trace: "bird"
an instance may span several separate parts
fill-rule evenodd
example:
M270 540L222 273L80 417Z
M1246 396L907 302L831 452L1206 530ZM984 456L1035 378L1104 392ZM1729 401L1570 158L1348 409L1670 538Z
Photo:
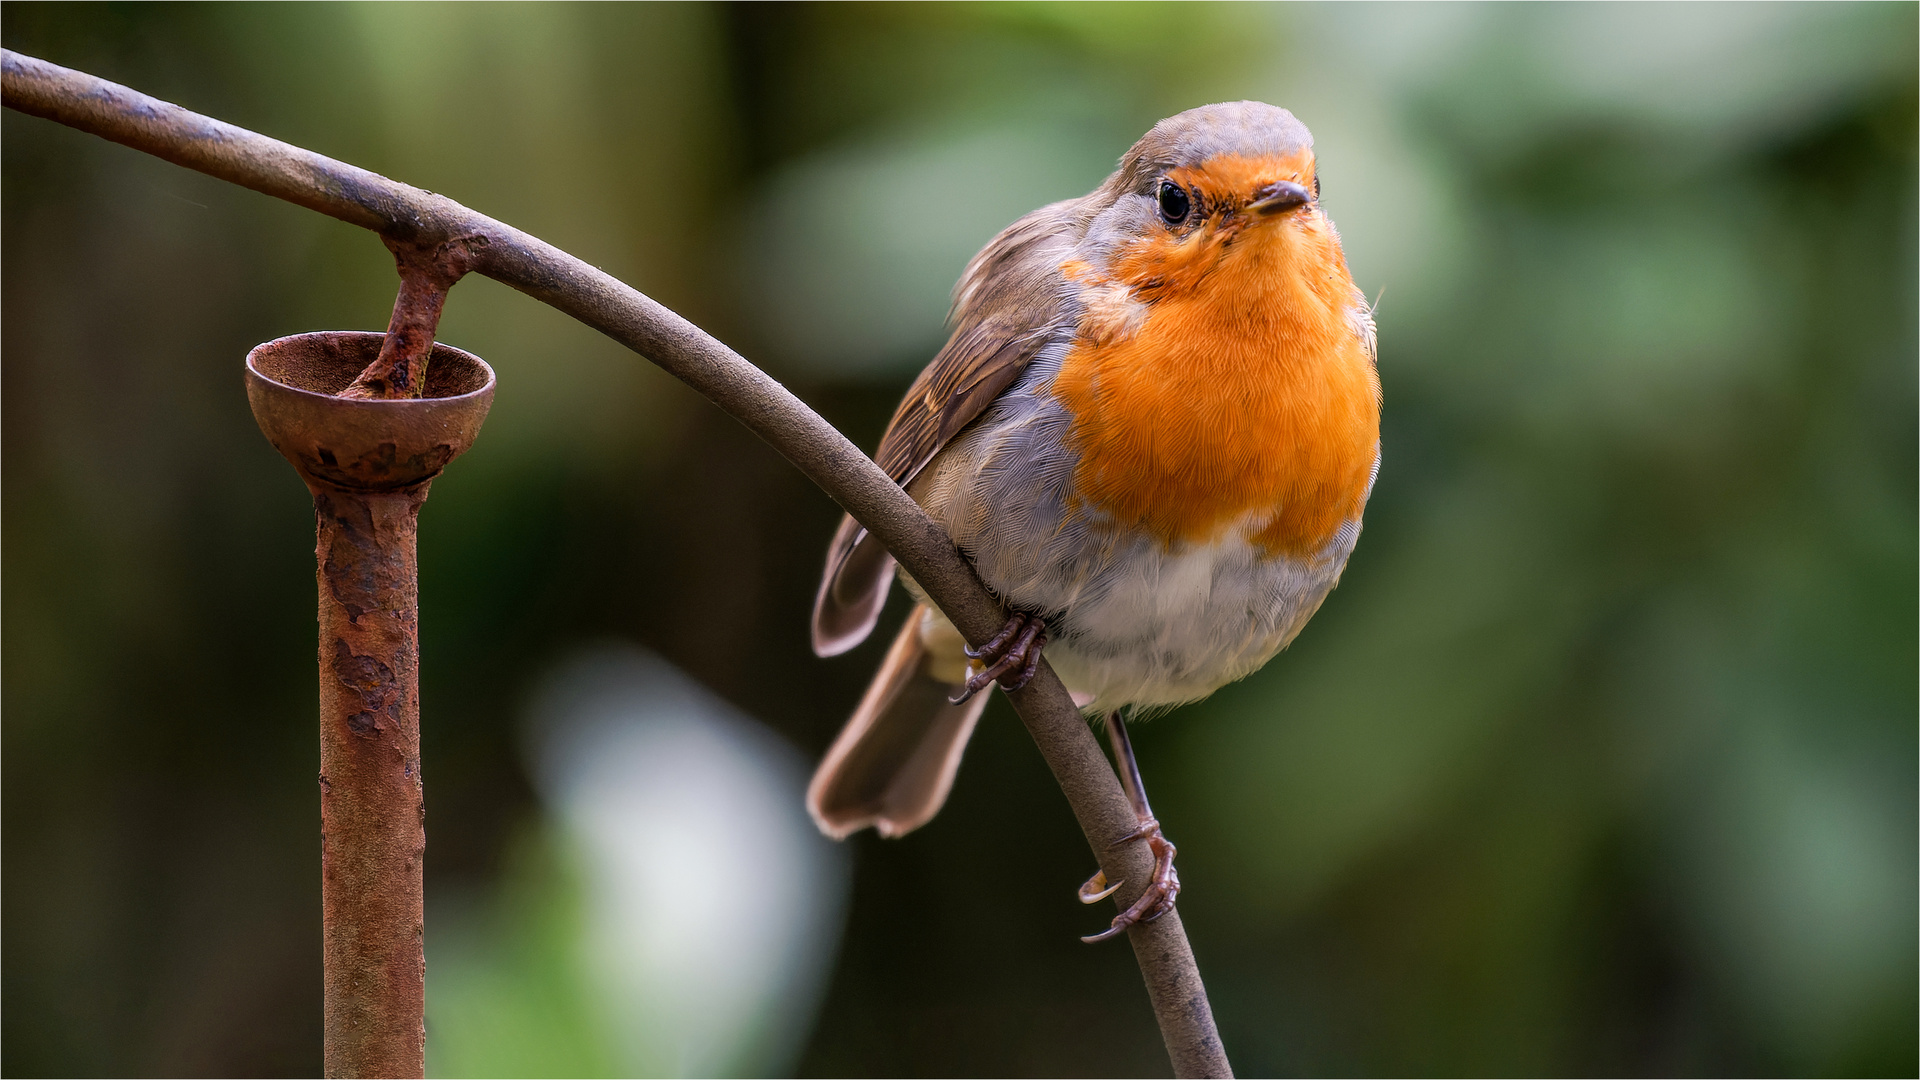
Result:
M991 640L969 644L904 572L897 574L915 603L863 698L815 771L806 804L819 829L838 840L868 826L891 838L925 825L945 802L992 683L1016 690L1034 675L1043 653L1085 715L1103 719L1121 780L1154 858L1153 881L1093 942L1169 911L1180 890L1173 852L1147 800L1125 725L1197 700L1257 670L1292 641L1342 577L1379 470L1381 394L1374 309L1352 279L1336 228L1321 206L1319 168L1308 128L1284 108L1246 100L1195 107L1154 124L1091 194L1037 208L999 233L968 263L954 289L947 342L909 388L881 439L874 459L946 532L1011 614ZM812 615L812 647L821 658L845 653L872 633L897 572L893 558L849 515L833 535ZM1089 904L1117 890L1097 872L1079 891Z

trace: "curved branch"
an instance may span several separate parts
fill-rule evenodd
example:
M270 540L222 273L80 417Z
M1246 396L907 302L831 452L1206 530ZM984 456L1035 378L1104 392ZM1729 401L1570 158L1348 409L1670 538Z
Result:
M969 641L986 641L1002 626L1006 613L940 528L867 456L771 377L680 316L622 282L540 240L444 197L187 110L95 77L7 50L0 57L0 100L6 107L63 124L379 233L391 243L426 245L458 242L470 256L470 270L502 282L604 333L684 381L765 440L877 537ZM1128 883L1115 898L1123 908L1140 894L1152 863L1145 845L1121 842L1136 827L1133 812L1099 745L1051 668L1043 664L1037 678L1009 697L1056 777L1107 878ZM1229 1067L1179 915L1176 911L1128 931L1177 1076L1228 1076Z

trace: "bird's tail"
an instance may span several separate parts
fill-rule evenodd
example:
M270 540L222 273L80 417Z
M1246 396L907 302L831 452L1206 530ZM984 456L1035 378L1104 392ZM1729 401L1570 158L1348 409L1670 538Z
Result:
M819 766L807 791L807 809L823 832L838 839L871 825L883 836L898 836L921 826L935 815L946 799L967 742L989 696L984 692L957 706L948 700L966 680L963 641L923 603L913 610L859 706ZM930 636L937 643L932 651L925 642Z

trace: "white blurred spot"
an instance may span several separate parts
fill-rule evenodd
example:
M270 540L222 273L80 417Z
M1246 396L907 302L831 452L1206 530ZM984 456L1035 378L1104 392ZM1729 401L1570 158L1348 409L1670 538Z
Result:
M585 878L583 957L626 1066L638 1073L696 1076L777 1072L789 1068L812 1021L842 923L848 875L845 849L821 838L803 811L806 760L777 734L728 705L657 656L631 647L610 646L583 655L555 674L537 699L531 736L538 783L577 849Z

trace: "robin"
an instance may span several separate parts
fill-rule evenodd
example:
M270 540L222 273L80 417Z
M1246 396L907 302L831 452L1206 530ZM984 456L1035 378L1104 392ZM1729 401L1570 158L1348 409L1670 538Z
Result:
M904 396L875 458L947 532L1013 614L999 635L973 649L904 574L901 580L917 602L860 704L816 771L806 803L821 830L838 839L867 826L894 837L924 825L943 805L990 685L1024 686L1044 653L1083 711L1104 717L1121 778L1155 858L1154 881L1095 941L1169 910L1179 889L1172 853L1142 790L1120 710L1137 719L1198 699L1257 670L1294 638L1337 582L1356 541L1379 462L1379 392L1373 311L1351 279L1334 225L1322 211L1311 134L1289 111L1254 101L1198 107L1155 124L1093 193L1044 207L1011 224L970 261L955 289L949 340ZM813 614L812 645L823 658L852 649L874 629L895 571L891 556L849 516L834 535ZM1114 891L1098 873L1079 892L1089 904Z

